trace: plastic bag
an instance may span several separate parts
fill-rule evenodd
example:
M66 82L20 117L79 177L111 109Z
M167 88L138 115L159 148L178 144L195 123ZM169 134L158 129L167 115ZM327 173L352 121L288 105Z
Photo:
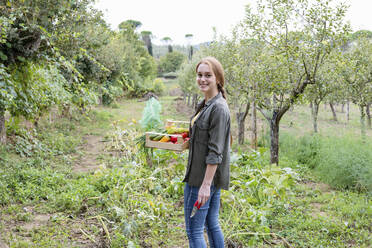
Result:
M161 106L160 102L153 97L151 97L147 102L145 107L143 111L142 118L140 121L141 127L147 131L156 129L160 128L164 125L163 124L160 117L161 110Z

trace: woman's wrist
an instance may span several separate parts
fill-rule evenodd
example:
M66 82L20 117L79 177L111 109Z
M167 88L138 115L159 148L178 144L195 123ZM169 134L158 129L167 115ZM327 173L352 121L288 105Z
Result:
M203 181L201 186L205 186L210 187L212 183L212 182L207 181L209 182L207 182Z

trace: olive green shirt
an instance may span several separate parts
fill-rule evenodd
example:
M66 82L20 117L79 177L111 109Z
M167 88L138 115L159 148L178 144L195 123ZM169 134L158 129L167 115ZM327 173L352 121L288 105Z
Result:
M191 186L195 186L200 187L204 179L207 164L216 165L218 166L212 183L215 187L225 189L227 190L229 186L230 154L230 113L225 99L223 98L221 92L218 95L208 101L204 105L204 100L199 104L196 113L191 117L191 121L199 112L199 115L195 121L193 126L190 126L190 138L189 155L186 173L184 180L186 182Z

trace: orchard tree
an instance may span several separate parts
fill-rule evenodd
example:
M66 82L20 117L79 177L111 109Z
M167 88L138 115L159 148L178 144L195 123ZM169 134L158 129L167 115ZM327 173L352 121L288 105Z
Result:
M364 139L366 135L365 126L366 108L372 101L372 43L370 38L361 36L356 40L344 54L343 61L340 62L339 66L342 68L343 72L342 74L346 83L346 89L352 102L357 105L358 105L360 112L361 134Z
M184 61L184 63L183 63L178 71L178 80L179 84L184 96L184 99L187 105L192 107L195 108L201 96L201 94L196 82L196 73L195 69L197 64L201 59L207 55L206 48L203 48L197 52L193 57L191 61Z
M316 77L315 83L308 86L305 92L305 97L310 103L311 114L314 134L318 132L318 119L319 107L322 102L328 99L331 102L339 102L345 99L342 76L340 74L336 65L341 56L338 50L334 50L329 57L324 60L323 66L319 68L319 71Z
M338 46L338 42L348 29L343 20L347 7L343 3L334 7L334 0L303 0L299 1L289 0L258 0L256 12L247 5L244 23L246 36L266 43L266 54L263 66L266 70L261 81L266 83L260 86L259 105L259 109L269 123L271 143L270 149L271 155L271 163L279 164L279 124L283 116L289 109L302 95L306 87L310 84L315 84L319 70L323 65L326 58L333 49Z
M254 100L255 92L251 89L255 87L256 65L258 64L262 45L258 41L239 38L239 29L235 27L231 38L222 37L218 42L212 43L210 47L210 54L214 56L222 63L225 72L226 88L229 103L233 105L233 108L236 113L236 117L238 125L238 143L243 145L245 137L245 123L251 104L255 111ZM253 133L252 146L256 149L257 138L256 121L253 117Z

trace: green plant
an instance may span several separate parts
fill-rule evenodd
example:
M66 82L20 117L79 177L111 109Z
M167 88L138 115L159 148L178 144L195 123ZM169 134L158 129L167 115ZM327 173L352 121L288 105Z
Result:
M172 51L174 52L168 53L165 56L161 57L158 63L158 73L160 74L172 72L176 72L180 67L183 62L185 61L186 57L184 54L177 51Z
M352 136L334 137L328 137L320 135L306 135L297 139L291 135L286 134L282 134L281 152L286 156L294 160L311 168L320 179L336 188L349 189L354 189L367 192L372 190L372 168L370 165L372 162L372 154L369 152L372 147L371 142L361 140Z
M157 78L153 81L153 85L152 88L154 93L158 95L162 95L163 94L165 90L165 86L163 80L159 78Z

